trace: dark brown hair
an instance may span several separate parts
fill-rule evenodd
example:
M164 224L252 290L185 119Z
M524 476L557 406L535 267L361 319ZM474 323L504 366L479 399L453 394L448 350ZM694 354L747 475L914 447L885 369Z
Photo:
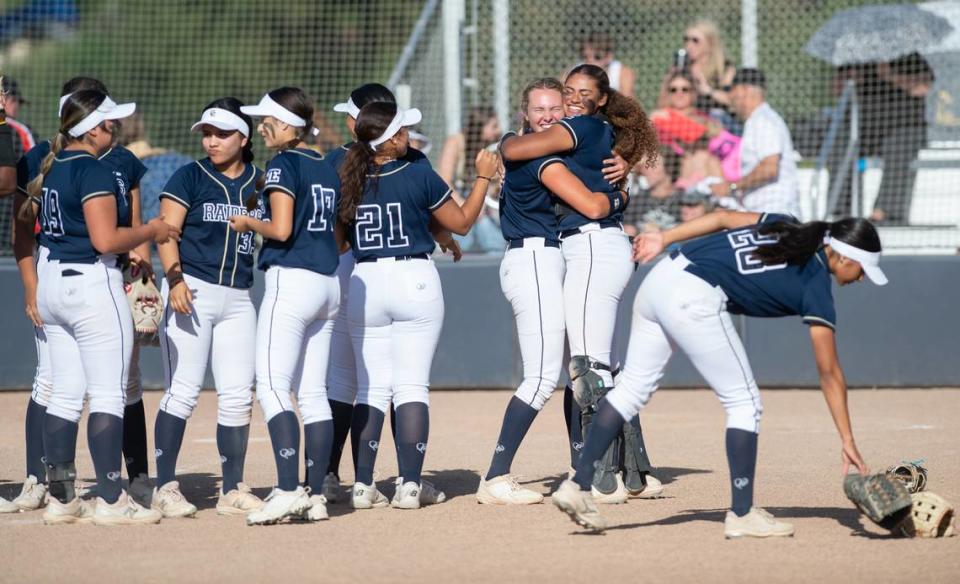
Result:
M289 149L293 148L301 141L305 140L312 130L313 126L314 106L310 98L305 91L299 88L287 86L272 90L268 94L270 98L282 107L306 121L306 125L299 129L298 136L286 144L281 149Z
M371 102L363 107L360 111L355 128L356 140L347 153L339 170L341 182L341 197L339 213L339 220L346 225L352 225L355 221L357 209L367 182L368 175L375 175L377 170L374 161L376 150L368 144L382 135L398 112L396 103L380 102Z
M760 246L752 253L765 265L772 265L784 263L804 263L824 245L824 238L828 231L831 237L855 247L870 252L882 252L880 239L875 227L868 220L856 218L846 218L832 222L816 221L800 224L784 222L776 222L759 226L757 230L761 235L775 237L776 243Z

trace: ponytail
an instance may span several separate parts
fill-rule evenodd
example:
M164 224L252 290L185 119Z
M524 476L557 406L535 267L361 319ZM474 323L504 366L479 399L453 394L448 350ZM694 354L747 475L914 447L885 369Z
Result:
M358 141L350 147L338 172L341 182L341 197L339 209L339 221L346 225L351 225L355 222L357 210L366 184L368 171L373 165L375 152L367 143Z
M67 144L67 136L63 133L58 133L54 138L50 140L51 150L42 160L37 174L27 185L27 198L19 208L17 217L21 222L32 225L37 221L37 209L40 203L43 183L52 166L54 160Z
M877 253L882 251L879 235L873 225L865 219L853 218L846 218L832 222L816 221L800 224L779 222L763 225L758 228L758 234L777 238L776 243L759 246L753 254L765 265L788 263L804 263L824 245L826 235L862 250Z

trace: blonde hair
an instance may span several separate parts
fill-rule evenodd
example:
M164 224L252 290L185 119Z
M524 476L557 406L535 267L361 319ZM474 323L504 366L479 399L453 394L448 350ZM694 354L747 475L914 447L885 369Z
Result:
M712 87L719 87L723 80L727 67L727 58L723 41L718 27L712 20L700 19L688 26L687 30L695 30L702 33L705 49L701 71Z

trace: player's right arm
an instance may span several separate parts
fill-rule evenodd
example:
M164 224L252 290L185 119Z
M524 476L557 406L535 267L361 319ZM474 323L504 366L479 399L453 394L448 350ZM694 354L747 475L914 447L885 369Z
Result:
M170 240L165 243L158 244L158 253L169 288L168 304L176 312L182 314L190 314L192 310L192 293L184 281L180 264L179 243L174 240ZM169 198L160 198L160 215L171 225L181 230L186 218L187 208Z
M42 326L42 322L37 305L37 296L38 276L34 257L35 241L33 226L17 220L17 211L27 198L23 192L18 191L14 199L14 204L11 211L14 228L12 234L12 247L24 289L25 313L36 327Z
M512 136L504 140L500 147L501 155L508 161L515 161L530 160L575 149L576 144L572 133L559 123L542 132L533 132L519 136Z
M869 471L858 450L854 440L847 401L847 388L843 372L837 355L834 330L826 326L813 325L809 327L812 345L820 379L820 385L835 425L841 439L842 474L846 475L851 465L855 466L861 474L866 475Z
M469 196L462 206L449 197L436 208L431 205L433 216L442 227L462 236L467 234L478 218L483 206L489 184L498 171L499 163L499 156L487 150L481 150L478 154L476 160L477 177ZM450 193L450 188L443 194L443 187L435 181L430 181L429 191L427 195L430 199L427 204L432 204L434 199L443 201L446 195Z
M722 210L713 212L664 231L639 234L634 241L634 260L643 263L647 263L654 259L670 245L724 230L737 229L757 224L762 216L760 213L732 211Z

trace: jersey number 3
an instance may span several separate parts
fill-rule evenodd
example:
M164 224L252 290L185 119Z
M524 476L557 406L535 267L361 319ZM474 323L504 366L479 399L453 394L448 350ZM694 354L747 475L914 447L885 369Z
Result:
M748 230L735 231L728 234L729 243L733 247L739 273L746 275L756 274L772 270L778 270L787 267L786 263L767 265L763 264L753 253L759 246L772 244L776 242L775 238L758 234L753 228Z
M410 245L408 236L403 232L402 209L400 203L389 203L385 205L388 225L384 226L383 215L383 207L377 204L367 204L358 206L356 214L355 233L358 250L374 250L384 248L384 227L387 231L386 248L402 248Z

